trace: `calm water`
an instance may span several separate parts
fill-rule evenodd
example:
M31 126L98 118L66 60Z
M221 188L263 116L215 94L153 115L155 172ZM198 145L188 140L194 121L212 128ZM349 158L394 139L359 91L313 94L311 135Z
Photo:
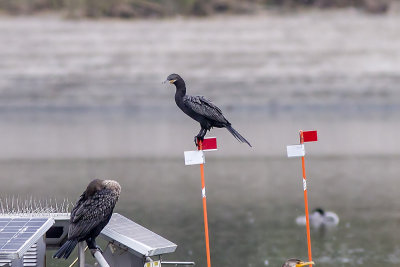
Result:
M167 259L195 261L198 266L206 266L199 172L198 166L184 167L182 158L165 160L159 159L49 160L4 161L0 163L2 187L2 193L21 195L43 192L42 196L75 199L91 178L114 178L122 184L123 192L115 210L178 244L178 250ZM218 159L209 154L205 170L206 178L212 260L213 266L280 266L287 257L307 258L305 227L295 225L295 217L303 213L303 202L300 161L295 159L277 158L238 158ZM319 266L400 266L399 226L400 216L399 210L400 200L398 196L400 165L397 157L324 157L307 159L309 198L311 209L318 206L337 212L341 220L339 226L334 229L312 231L313 258Z

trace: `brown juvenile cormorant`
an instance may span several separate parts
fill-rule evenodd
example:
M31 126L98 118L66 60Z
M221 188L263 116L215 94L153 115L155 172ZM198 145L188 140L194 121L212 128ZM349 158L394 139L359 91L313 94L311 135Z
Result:
M312 261L310 262L304 262L300 260L296 259L290 259L286 261L282 266L283 267L300 267L305 266L312 265L316 264Z
M178 107L186 114L193 119L200 123L201 129L197 136L195 136L195 142L197 146L197 140L203 140L206 133L208 131L213 127L222 128L226 128L235 138L241 142L247 143L251 147L250 143L242 136L232 127L230 122L224 117L221 110L209 100L202 96L194 96L186 95L186 86L184 80L177 74L170 74L165 82L168 82L176 86L175 101Z
M56 258L68 258L78 242L85 241L92 252L98 249L95 239L110 220L114 208L120 194L121 188L118 182L111 180L106 180L94 179L87 187L87 188L79 198L71 213L67 242L59 249L53 257Z

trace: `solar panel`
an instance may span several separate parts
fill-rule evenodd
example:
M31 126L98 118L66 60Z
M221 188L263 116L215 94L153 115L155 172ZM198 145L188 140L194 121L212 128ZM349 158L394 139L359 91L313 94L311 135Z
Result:
M30 218L0 217L0 259L14 259L21 258L25 253L54 223L54 218Z
M177 245L166 239L156 234L140 225L117 213L114 213L108 224L101 233L104 238L110 241L115 241L127 247L135 253L145 256L153 256L167 253L171 253L175 251L177 247Z

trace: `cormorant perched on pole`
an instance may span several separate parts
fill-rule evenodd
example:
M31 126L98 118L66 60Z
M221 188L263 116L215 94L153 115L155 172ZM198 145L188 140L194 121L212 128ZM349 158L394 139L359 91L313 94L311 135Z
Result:
M71 213L67 242L55 253L54 258L68 258L78 242L85 241L91 251L99 249L96 244L95 239L110 220L114 208L120 194L121 188L118 182L111 180L104 180L96 179L89 183L89 184L78 200Z
M235 138L241 142L247 143L251 147L250 143L242 136L232 127L230 122L224 117L221 110L209 100L202 96L194 96L186 95L186 86L184 80L177 74L170 74L165 82L168 82L176 86L175 101L178 107L186 114L193 119L200 123L201 129L197 136L195 136L195 144L198 145L197 140L203 140L206 133L208 131L213 127L222 128L226 128Z
M282 266L283 267L300 267L305 266L312 265L316 264L312 261L308 262L304 262L300 260L296 259L290 259L286 261Z

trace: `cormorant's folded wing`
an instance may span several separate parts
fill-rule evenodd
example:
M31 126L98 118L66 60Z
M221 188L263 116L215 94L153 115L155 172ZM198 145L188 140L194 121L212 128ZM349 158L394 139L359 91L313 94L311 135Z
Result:
M191 109L195 112L209 119L223 123L227 123L228 122L223 115L221 110L209 100L207 99L203 96L193 96L185 95L183 98L184 105Z
M78 221L83 214L84 210L85 196L85 191L79 198L72 210L71 213L70 219L70 223L74 223Z
M82 235L86 234L110 216L114 208L118 198L110 189L102 189L89 198L85 199L83 195L81 196L76 205L71 213L71 218L68 236L70 239L74 238L78 238Z

